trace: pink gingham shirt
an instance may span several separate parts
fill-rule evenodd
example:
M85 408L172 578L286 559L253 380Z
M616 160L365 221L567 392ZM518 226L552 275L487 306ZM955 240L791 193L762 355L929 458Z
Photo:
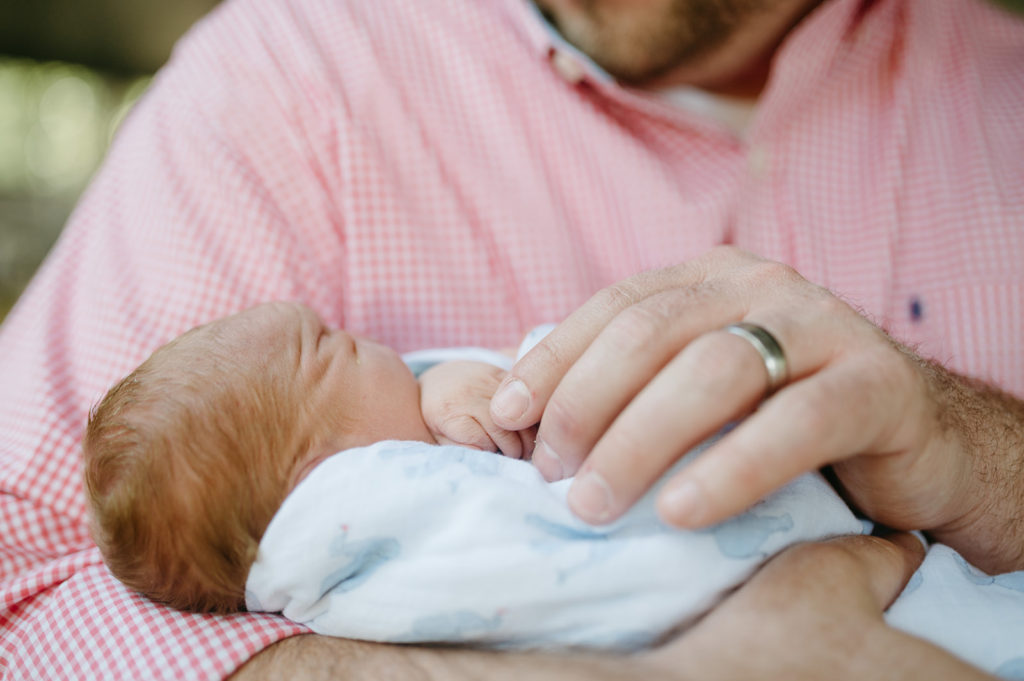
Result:
M8 679L113 678L213 679L226 675L258 650L302 628L269 615L201 616L170 611L130 593L109 575L89 537L79 467L79 443L89 406L158 345L196 324L268 299L302 299L330 320L400 348L458 345L507 346L536 323L562 318L599 288L642 270L681 261L724 241L791 264L810 279L836 291L921 352L1024 396L1024 23L983 0L831 0L814 12L784 43L746 141L659 98L621 89L552 38L522 0L230 0L192 31L130 119L51 257L2 329L0 350L0 667Z

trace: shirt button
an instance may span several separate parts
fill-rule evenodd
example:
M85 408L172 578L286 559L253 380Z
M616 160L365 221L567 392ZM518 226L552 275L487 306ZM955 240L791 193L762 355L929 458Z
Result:
M747 162L749 172L755 177L761 179L768 175L770 168L770 155L769 151L765 145L756 145L751 147L748 153Z
M585 72L583 66L572 56L565 52L556 50L551 57L552 64L554 68L565 81L571 84L576 84L583 80L585 76Z

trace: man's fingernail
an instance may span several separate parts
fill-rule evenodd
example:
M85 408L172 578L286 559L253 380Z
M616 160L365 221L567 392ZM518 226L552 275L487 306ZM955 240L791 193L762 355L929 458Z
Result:
M687 480L667 490L662 494L659 505L662 513L668 520L688 526L694 526L699 524L703 515L704 507L704 501L702 493L698 485L694 481Z
M565 478L565 470L561 458L547 444L542 441L537 441L533 454L532 460L534 464L547 481L551 482Z
M518 421L526 412L530 405L530 392L522 381L516 379L507 383L499 389L493 397L491 403L491 410L494 415L510 422Z
M589 471L577 477L568 494L568 501L571 507L581 519L592 524L601 524L607 522L611 516L612 493L610 487L601 475L593 471Z

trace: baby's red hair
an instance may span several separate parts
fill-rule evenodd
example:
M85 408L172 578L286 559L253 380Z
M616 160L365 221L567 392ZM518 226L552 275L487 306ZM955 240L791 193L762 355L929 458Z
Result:
M244 609L246 579L266 527L286 495L292 467L310 444L297 436L296 419L289 378L251 361L247 363L209 331L200 338L191 337L195 330L159 349L139 368L115 386L91 412L83 445L85 484L91 509L93 535L112 573L126 585L158 601L186 610L205 612L231 612Z

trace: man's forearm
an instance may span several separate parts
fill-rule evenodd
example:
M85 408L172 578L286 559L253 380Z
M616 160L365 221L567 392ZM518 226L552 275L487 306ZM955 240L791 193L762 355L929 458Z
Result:
M642 660L625 656L612 657L595 655L500 653L464 649L419 647L361 642L311 634L285 639L260 652L245 664L231 677L232 681L255 681L284 678L300 681L355 681L365 679L376 681L458 681L465 679L487 679L497 681L508 681L556 679L560 681L611 681L616 679L657 678Z
M955 520L930 532L934 539L954 547L971 563L991 573L998 573L1024 569L1024 401L983 383L953 374L933 364L930 368L929 379L936 394L947 441L952 448L962 450L969 459L971 473L964 487L963 507Z

